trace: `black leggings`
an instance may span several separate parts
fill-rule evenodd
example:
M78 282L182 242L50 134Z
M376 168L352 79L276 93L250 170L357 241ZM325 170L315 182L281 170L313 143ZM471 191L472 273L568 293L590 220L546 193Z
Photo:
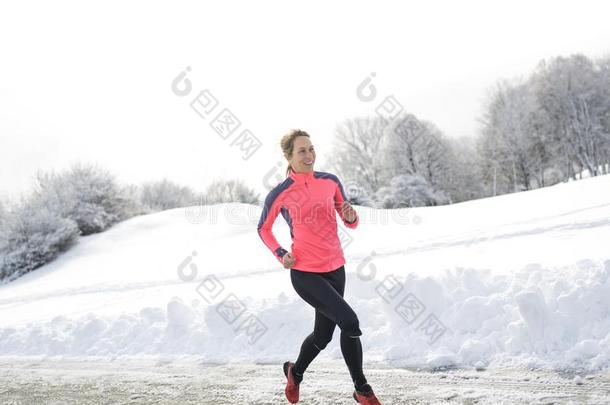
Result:
M363 335L359 327L359 321L356 314L343 298L345 286L345 270L343 266L330 272L319 273L309 272L291 269L290 273L292 285L300 297L315 308L315 321L313 333L306 337L301 347L300 353L295 363L294 370L298 377L302 375L313 360L327 345L332 339L333 334L336 324L341 330L340 344L342 353L356 389L367 383L362 368L363 359L361 342L359 336Z

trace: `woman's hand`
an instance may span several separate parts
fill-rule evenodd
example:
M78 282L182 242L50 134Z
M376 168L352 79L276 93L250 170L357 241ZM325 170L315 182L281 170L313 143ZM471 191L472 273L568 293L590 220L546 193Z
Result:
M343 216L346 221L352 223L356 220L357 216L357 212L355 210L348 201L344 201L341 208L342 208Z
M296 258L289 252L287 252L282 258L283 265L286 269L290 269L294 264L296 260Z

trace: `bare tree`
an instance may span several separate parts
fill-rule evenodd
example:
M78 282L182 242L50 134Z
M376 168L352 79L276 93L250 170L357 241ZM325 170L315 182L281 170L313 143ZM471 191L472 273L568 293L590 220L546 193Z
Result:
M355 182L359 195L354 201L367 205L388 205L387 201L380 203L379 196L388 196L388 187L391 183L398 184L396 178L403 179L405 174L412 179L422 178L431 193L436 193L437 198L431 198L427 200L436 204L463 200L466 195L480 197L483 192L475 186L465 186L479 182L477 170L467 170L462 159L467 152L471 153L470 160L474 159L475 149L462 150L459 157L452 149L452 144L444 134L432 123L420 120L412 114L403 113L390 123L378 117L360 118L345 121L338 129L334 142L332 161L342 177ZM457 189L457 178L466 189ZM422 189L418 182L403 182L412 186L418 184L418 188Z
M357 183L368 193L376 191L388 176L384 171L387 165L383 153L383 148L386 126L386 122L380 117L360 117L346 120L337 126L333 140L332 159L328 159L333 170L346 181L351 181Z
M388 165L387 171L392 177L403 174L418 175L422 176L431 187L437 190L441 189L447 191L451 182L451 172L457 168L450 166L455 162L448 139L434 124L417 119L414 115L405 113L398 119L396 124L388 134L388 140L385 153ZM449 198L450 202L454 198Z
M531 110L526 86L522 84L513 85L506 81L498 82L492 93L487 105L483 120L482 139L482 146L481 150L486 158L486 162L493 167L495 183L499 178L506 183L501 186L506 191L518 191L531 188L531 169L529 165L530 161L528 154L528 138L530 130L528 119L528 115Z
M443 176L440 188L446 192L452 203L455 203L480 198L486 196L480 162L481 160L480 156L477 152L477 142L476 138L469 136L464 136L457 138L447 138L448 145L446 158L449 169L447 173Z
M552 59L549 63L541 62L533 79L541 113L545 115L545 121L548 133L552 134L565 164L566 176L576 177L574 167L587 169L592 177L600 174L601 164L608 162L608 150L610 146L607 123L610 110L608 99L610 95L607 85L608 81L606 68L600 67L583 55L574 55L567 58L560 57Z
M492 195L499 193L521 191L543 186L548 182L558 181L553 177L546 179L548 171L554 164L553 156L556 150L549 133L545 115L541 114L537 99L530 81L519 80L514 82L504 81L499 82L490 94L482 121L483 125L479 145L486 182L492 185Z

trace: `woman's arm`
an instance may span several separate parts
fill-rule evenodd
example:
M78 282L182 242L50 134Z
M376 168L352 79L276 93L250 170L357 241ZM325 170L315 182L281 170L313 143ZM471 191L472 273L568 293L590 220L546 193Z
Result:
M271 251L279 262L283 264L283 256L288 252L280 246L272 232L272 227L277 217L280 210L280 191L273 189L266 198L258 225L258 233L264 243Z
M347 200L343 187L338 178L336 182L335 199L335 208L342 220L346 227L353 229L357 227L359 222L359 218L355 210Z

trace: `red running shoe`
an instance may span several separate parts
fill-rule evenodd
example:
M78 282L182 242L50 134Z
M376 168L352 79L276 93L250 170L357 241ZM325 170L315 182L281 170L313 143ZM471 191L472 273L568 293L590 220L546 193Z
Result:
M286 397L290 403L297 403L299 400L299 387L300 383L298 383L294 380L294 376L292 370L294 363L290 362L284 362L283 369L284 373L287 378L287 383L285 389L285 393Z
M367 383L366 388L370 389L365 392L361 392L357 390L354 391L353 396L356 401L357 402L363 405L382 405L378 399L375 395L371 387Z

